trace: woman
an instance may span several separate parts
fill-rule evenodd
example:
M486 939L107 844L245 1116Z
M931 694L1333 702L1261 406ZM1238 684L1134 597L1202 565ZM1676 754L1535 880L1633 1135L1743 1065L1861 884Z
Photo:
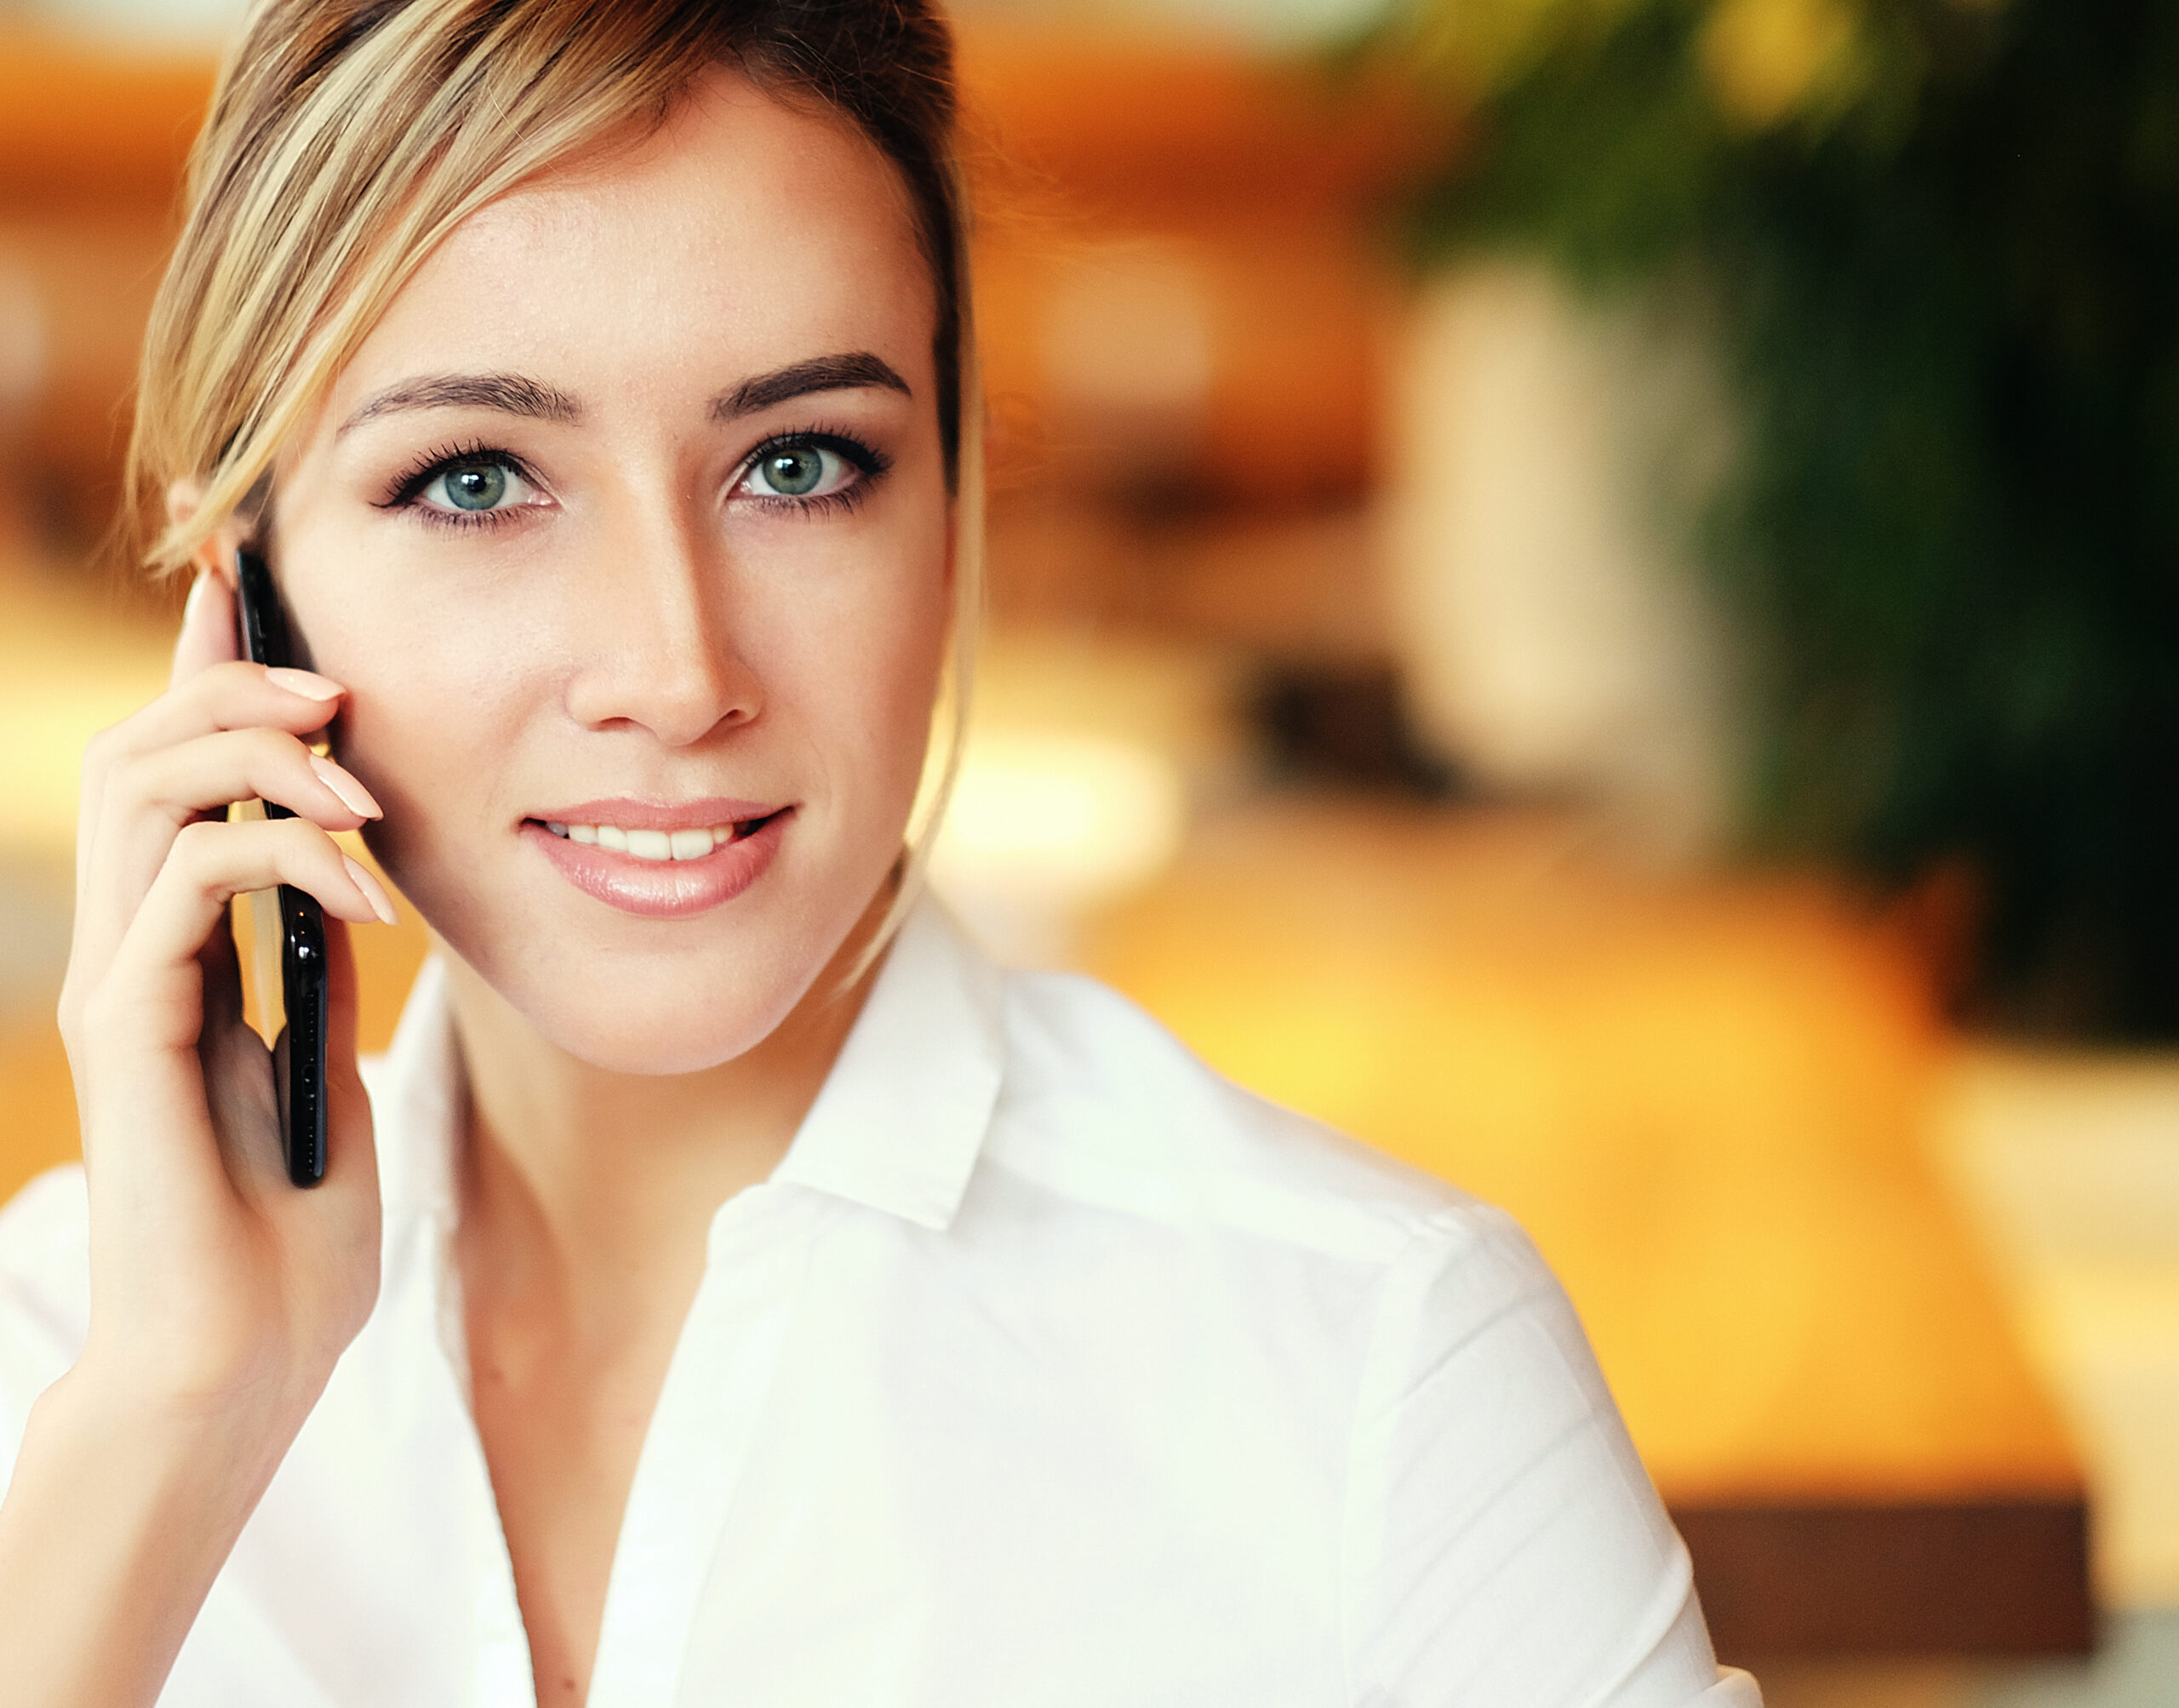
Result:
M11 1704L1321 1704L1754 1702L1712 1659L1684 1563L1556 1285L1506 1220L1219 1083L1124 1003L1079 980L1002 977L918 894L912 812L951 636L967 634L981 511L945 31L906 0L261 0L221 83L145 361L135 465L169 517L151 561L196 570L169 694L100 739L86 764L77 937L61 1011L83 1111L86 1166L33 1184L0 1223L0 1668ZM227 903L281 882L359 927L391 906L326 833L359 828L438 940L386 1061L359 1077L345 932L335 924L329 1167L317 1191L285 1183L266 1053L241 1023ZM313 669L272 672L234 659L233 554L252 539L270 557ZM282 822L225 822L225 803L256 796L293 809Z

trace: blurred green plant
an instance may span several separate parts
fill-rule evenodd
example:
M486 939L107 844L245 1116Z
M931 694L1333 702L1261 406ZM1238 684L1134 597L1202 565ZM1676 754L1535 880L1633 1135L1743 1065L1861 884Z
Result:
M1433 263L1488 245L1541 250L1594 292L1642 291L1696 273L1713 303L1739 417L1738 465L1708 518L1701 551L1759 644L1760 701L1747 820L1768 846L1843 857L1890 887L1967 880L1976 953L1964 1005L1982 1022L2046 1035L2165 1042L2179 1037L2179 4L2130 0L1421 0L1378 34L1476 116L1470 148L1415 210L1420 253Z

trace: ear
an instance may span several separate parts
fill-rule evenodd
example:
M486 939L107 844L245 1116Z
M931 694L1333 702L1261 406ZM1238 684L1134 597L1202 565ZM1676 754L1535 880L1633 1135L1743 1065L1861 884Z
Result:
M232 590L236 581L236 553L250 539L251 532L238 514L231 514L199 545L191 561L197 572L210 571L219 575ZM166 490L166 510L169 523L180 524L195 515L203 499L203 483L193 476L174 481Z

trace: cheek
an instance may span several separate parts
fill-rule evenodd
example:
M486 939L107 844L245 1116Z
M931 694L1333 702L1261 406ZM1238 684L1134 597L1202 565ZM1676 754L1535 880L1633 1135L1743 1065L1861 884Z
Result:
M476 831L498 808L494 785L534 712L524 702L524 683L539 678L512 648L481 652L464 638L478 631L460 623L427 624L403 620L383 606L357 600L323 624L324 641L312 640L323 670L349 689L333 741L337 758L363 780L386 808L386 819L366 831L369 845L398 886L415 893L438 888L421 871L438 845L476 847Z
M933 704L940 684L952 612L941 547L929 551L889 584L896 590L889 599L864 603L853 623L832 626L818 644L801 654L800 665L807 694L825 703L833 748L848 757L862 779L857 817L905 817L925 763Z

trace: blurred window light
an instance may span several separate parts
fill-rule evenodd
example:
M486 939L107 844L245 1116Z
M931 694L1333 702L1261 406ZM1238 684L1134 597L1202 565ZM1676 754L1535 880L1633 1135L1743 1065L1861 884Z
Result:
M1840 0L1724 0L1711 15L1702 39L1704 69L1726 106L1747 123L1763 127L1782 119L1827 81L1845 74L1856 31L1856 16Z
M1393 463L1386 497L1387 536L1410 710L1429 742L1490 785L1518 794L1577 797L1605 808L1628 851L1670 861L1708 852L1727 827L1735 759L1726 637L1669 524L1674 503L1699 504L1721 466L1730 432L1699 337L1673 323L1589 311L1540 263L1480 261L1433 281L1418 300L1393 378Z
M1067 937L1077 918L1092 907L1117 899L1164 871L1178 850L1186 820L1185 786L1177 765L1148 747L1106 736L1056 730L979 731L971 741L931 858L931 876L938 888L1002 957L1035 964L1064 959Z
M93 735L136 711L165 688L172 631L154 626L117 631L105 605L91 600L66 601L20 583L11 588L0 580L0 796L9 806L0 828L0 861L18 858L65 867L72 857L77 812L79 776L84 748Z
M162 49L209 48L220 44L237 29L246 9L247 0L32 0L19 9L31 19L75 32ZM0 17L12 9L0 5Z

